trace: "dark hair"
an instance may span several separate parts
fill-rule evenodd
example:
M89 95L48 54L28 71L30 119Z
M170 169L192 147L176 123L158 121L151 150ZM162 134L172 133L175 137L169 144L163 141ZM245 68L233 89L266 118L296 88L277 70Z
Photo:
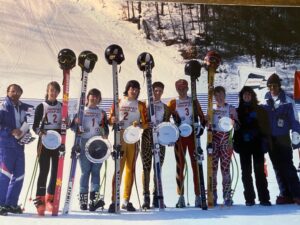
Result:
M45 100L47 101L49 96L48 95L48 91L51 86L55 88L54 89L58 91L59 94L61 90L59 83L55 81L51 81L53 82L48 83L46 90Z
M15 88L19 89L19 90L21 93L22 95L23 91L23 90L20 85L16 84L10 84L7 88L7 93L8 93L11 87L15 87Z
M251 100L250 102L251 106L257 106L259 102L258 101L257 96L255 92L252 88L248 86L244 86L241 90L239 94L239 107L243 105L246 102L243 100L243 96L245 92L247 92L251 94Z
M281 80L279 76L275 73L273 73L268 79L267 81L267 85L272 84L277 84L280 88L281 84Z
M213 91L214 94L217 93L223 92L224 94L225 95L226 95L226 91L224 87L222 86L216 86Z
M123 93L124 96L128 96L128 91L130 88L130 87L139 89L140 91L140 85L138 81L134 80L129 80L131 81L128 81L126 85L125 90Z
M158 82L154 82L152 85L152 87L153 91L156 87L159 87L163 89L164 89L164 84L162 82L156 81Z
M103 101L102 100L102 96L100 90L99 90L95 88L91 89L90 89L87 95L87 100L91 94L92 95L99 97L99 102ZM88 100L87 103L88 105Z

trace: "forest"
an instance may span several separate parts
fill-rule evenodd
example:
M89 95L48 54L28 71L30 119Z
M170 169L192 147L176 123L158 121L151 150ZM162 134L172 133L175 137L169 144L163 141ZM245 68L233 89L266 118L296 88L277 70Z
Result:
M280 62L284 64L289 64L297 62L300 56L300 11L298 7L270 7L207 5L201 4L165 3L132 1L122 1L122 6L123 12L122 19L137 24L137 29L141 30L146 38L151 40L164 42L167 46L176 44L184 59L196 58L205 54L206 50L214 49L221 53L224 59L231 59L242 56L249 56L258 69L263 66L274 66L275 62Z

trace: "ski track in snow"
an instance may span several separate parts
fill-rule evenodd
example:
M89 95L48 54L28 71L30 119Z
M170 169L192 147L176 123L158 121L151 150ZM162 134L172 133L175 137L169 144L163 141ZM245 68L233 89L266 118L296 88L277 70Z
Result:
M146 99L146 85L142 72L137 69L136 60L140 53L147 51L153 55L156 64L153 70L153 81L160 80L166 84L164 98L176 97L174 82L180 78L190 79L183 72L184 64L175 48L168 48L160 43L144 39L144 34L136 29L136 25L120 20L122 13L120 2L125 5L127 1L115 0L94 1L90 0L22 0L18 1L2 0L0 11L0 72L1 76L0 89L0 97L5 96L7 84L18 83L24 88L23 98L40 99L44 96L47 83L53 80L62 82L62 72L59 68L56 57L59 50L63 48L71 48L77 55L84 50L90 50L96 53L99 59L94 70L89 76L89 83L88 88L97 87L102 91L103 98L112 98L112 68L105 62L104 55L105 48L113 43L118 44L123 48L126 60L122 63L119 77L120 94L129 79L137 79L142 85L141 99ZM114 163L111 158L107 160L108 165L104 212L83 212L79 210L77 195L79 188L79 181L80 169L77 169L70 215L54 217L47 215L43 218L37 216L32 201L27 200L24 214L4 217L0 217L1 225L22 224L27 225L44 224L42 225L59 224L129 224L141 225L148 224L170 224L174 225L191 224L220 224L224 225L241 224L287 224L291 225L300 223L300 207L295 205L264 207L257 205L253 207L244 207L243 187L240 179L234 197L234 206L229 208L220 206L206 211L193 208L194 200L192 176L189 157L186 157L189 167L188 187L190 208L180 209L173 208L177 201L175 174L175 160L173 148L167 147L165 162L162 171L162 180L166 204L168 208L162 212L155 210L131 213L122 211L120 215L112 215L107 213L107 209L110 203L111 187L111 181ZM23 203L32 172L36 155L36 141L26 147L26 170L24 184L19 203ZM72 132L68 131L61 203L62 208L65 197L65 189L69 171L70 159L70 150L74 141L74 136ZM77 65L71 72L70 98L78 98L80 89L80 69ZM268 180L272 203L274 203L278 189L270 161L267 156L269 175ZM137 160L137 185L139 189L139 197L142 202L142 193L141 174L142 166L140 156ZM206 76L201 76L196 89L206 93ZM134 206L138 209L138 199L134 185L131 198ZM294 150L294 159L295 165L299 164L299 157ZM218 182L219 196L223 196L220 191L221 177L219 172ZM202 146L205 150L206 133L202 138ZM34 199L36 187L35 183L32 196ZM204 161L204 174L206 178L206 165ZM110 138L111 143L113 138L112 132ZM103 177L104 165L101 171Z

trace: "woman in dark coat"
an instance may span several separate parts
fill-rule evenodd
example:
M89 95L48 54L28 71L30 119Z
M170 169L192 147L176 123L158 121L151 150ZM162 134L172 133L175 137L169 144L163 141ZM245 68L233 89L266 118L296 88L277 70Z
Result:
M255 200L256 196L255 194L252 176L252 159L253 163L256 185L260 205L269 206L271 205L266 176L264 172L264 155L270 147L270 129L268 116L265 110L260 106L259 106L256 94L251 87L244 86L239 95L239 105L237 111L240 124L239 129L235 130L234 137L234 149L240 156L240 161L242 173L242 180L244 188L244 195L247 206L255 205Z

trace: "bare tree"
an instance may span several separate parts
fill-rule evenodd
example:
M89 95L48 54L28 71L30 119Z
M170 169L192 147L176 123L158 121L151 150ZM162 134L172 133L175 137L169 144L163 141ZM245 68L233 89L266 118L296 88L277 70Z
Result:
M164 5L167 4L162 2L161 5L161 15L164 15Z
M172 17L170 8L169 4L167 4L168 8L168 12L170 17L171 27L172 25L173 34L177 36L177 35L174 22Z
M183 9L181 2L179 5L180 6L181 18L182 25L183 35L183 40L186 41L187 40L185 26L184 22Z
M156 1L155 4L156 12L158 25L157 29L162 29L161 24L159 13L158 3Z
M193 18L192 7L194 7L190 4L186 6L188 7L191 20L191 24L192 26L191 30L195 30L195 28Z

